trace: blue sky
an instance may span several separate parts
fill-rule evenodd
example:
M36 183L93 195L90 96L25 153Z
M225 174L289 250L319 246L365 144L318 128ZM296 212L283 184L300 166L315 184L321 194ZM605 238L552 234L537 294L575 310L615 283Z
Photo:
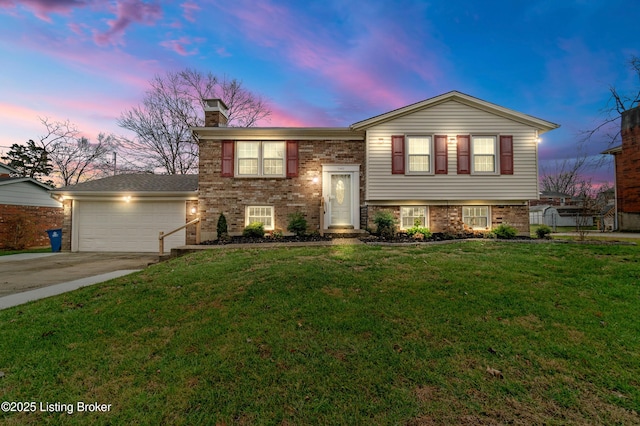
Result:
M242 80L246 88L266 98L274 114L263 126L344 126L454 89L479 98L560 124L561 128L544 135L540 150L542 163L573 156L582 130L595 127L608 100L610 85L624 91L637 90L638 78L626 65L631 55L640 56L640 37L637 29L640 5L638 0L578 1L565 0L443 1L302 1L196 0L171 1L115 0L0 0L0 151L5 152L12 143L21 143L44 133L38 117L72 121L91 140L100 132L125 134L115 123L121 112L138 105L152 76L189 67ZM612 168L607 165L594 174L595 181L612 181ZM604 137L592 140L587 149L596 154L608 146Z

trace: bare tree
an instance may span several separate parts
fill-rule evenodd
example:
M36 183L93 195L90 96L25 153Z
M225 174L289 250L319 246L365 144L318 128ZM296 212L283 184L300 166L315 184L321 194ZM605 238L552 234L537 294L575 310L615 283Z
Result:
M42 153L42 157L46 159L48 166L46 177L52 177L54 181L47 181L47 183L67 186L91 179L104 176L110 168L108 155L116 149L116 140L112 135L99 134L97 142L93 143L82 136L76 125L68 121L56 121L40 117L40 121L46 131L36 141L30 140L26 147L35 152Z
M623 92L613 85L609 87L610 95L606 105L601 111L603 118L601 122L593 128L583 132L583 141L589 141L595 137L601 135L606 140L608 147L620 142L620 129L621 127L619 122L622 112L635 106L640 102L640 57L632 56L628 61L628 66L631 71L634 72L637 80L637 87L628 92Z
M98 139L95 143L91 143L87 138L81 137L75 140L58 141L50 145L49 151L49 155L54 165L54 169L58 174L64 186L77 184L83 181L103 177L109 173L112 166L109 160L110 155L115 149L114 137L99 134Z
M135 139L122 139L122 146L127 157L151 170L160 169L169 174L183 174L197 171L198 153L197 142L190 128L204 125L204 99L221 98L228 107L228 118L230 126L246 127L255 125L258 121L267 117L270 112L264 100L244 88L239 80L221 79L211 73L204 74L191 68L178 72L167 72L164 76L156 75L150 82L150 88L146 93L140 105L122 113L118 121L119 126L136 134Z
M593 166L582 142L578 142L576 146L576 153L574 157L568 159L556 160L549 166L541 166L540 185L542 191L556 192L566 194L575 197L583 193L586 189L591 187L591 179L586 177L585 173Z

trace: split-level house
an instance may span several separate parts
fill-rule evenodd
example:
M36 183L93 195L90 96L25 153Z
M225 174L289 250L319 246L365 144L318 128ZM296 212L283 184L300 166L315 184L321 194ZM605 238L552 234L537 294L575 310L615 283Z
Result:
M227 127L226 107L221 100L209 100L205 109L205 126L192 129L199 140L199 207L202 239L216 239L216 225L221 212L226 216L229 234L239 234L250 222L262 222L267 231L286 231L289 215L295 212L303 213L311 230L328 233L374 229L373 218L378 210L389 210L397 217L400 230L419 223L435 232L459 232L465 229L488 231L501 223L508 223L525 235L529 232L529 200L538 198L538 142L540 135L560 126L551 122L503 107L459 92L453 91L340 128L313 127L297 128L249 128Z

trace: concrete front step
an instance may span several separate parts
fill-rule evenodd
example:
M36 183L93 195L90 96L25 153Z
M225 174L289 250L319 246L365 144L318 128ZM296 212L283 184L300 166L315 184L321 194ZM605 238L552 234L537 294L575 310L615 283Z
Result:
M370 234L366 230L356 229L325 229L322 234L327 237L334 238L357 238L364 237Z

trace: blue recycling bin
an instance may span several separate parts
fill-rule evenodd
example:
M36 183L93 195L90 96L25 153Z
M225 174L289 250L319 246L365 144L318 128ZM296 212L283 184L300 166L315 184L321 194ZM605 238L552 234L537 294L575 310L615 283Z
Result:
M51 229L46 231L48 234L51 246L52 253L53 252L60 252L61 250L62 238L62 230L61 228L59 229Z

